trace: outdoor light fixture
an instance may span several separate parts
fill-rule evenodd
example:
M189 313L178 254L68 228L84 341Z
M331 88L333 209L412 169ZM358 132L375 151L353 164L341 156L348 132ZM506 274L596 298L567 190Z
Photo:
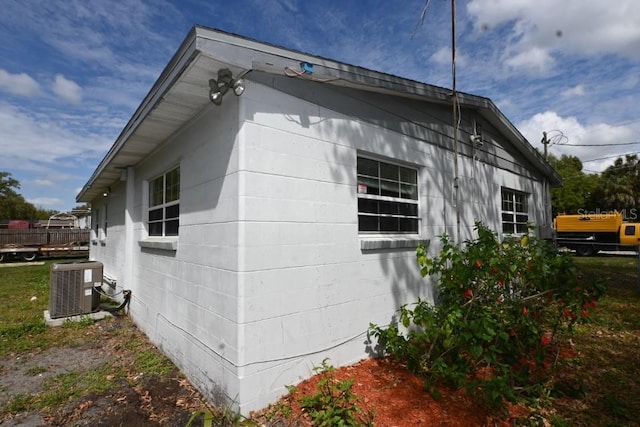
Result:
M209 93L209 97L211 101L212 102L216 105L221 105L222 101L222 97L223 95L218 87L218 82L214 79L210 79L209 82L210 89Z
M230 89L231 89L237 97L243 94L245 90L244 79L233 79L231 71L228 69L222 69L218 71L218 79L209 79L209 86L210 87L209 96L210 100L216 105L221 105L224 94Z

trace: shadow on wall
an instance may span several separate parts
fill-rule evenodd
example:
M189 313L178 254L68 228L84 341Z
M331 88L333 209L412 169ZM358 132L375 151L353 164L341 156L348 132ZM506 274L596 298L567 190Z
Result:
M317 126L322 135L322 140L333 144L333 153L325 159L335 183L351 186L354 205L354 222L357 222L356 201L356 157L359 152L367 153L416 166L421 172L419 185L421 226L421 238L431 240L431 253L436 253L440 245L439 236L445 232L454 238L457 233L454 185L455 163L451 105L430 103L303 80L254 72L251 76L252 80L306 101L306 107L296 111L283 111L287 105L274 106L274 110L305 129ZM460 129L458 171L461 240L472 238L475 221L480 220L489 225L500 225L500 188L505 182L498 170L518 166L517 154L489 124L485 125L484 132L492 135L491 142L475 148L470 141L470 123L480 116L475 110L461 109L463 120ZM377 259L386 277L391 279L393 295L397 306L413 300L432 296L426 279L417 278L417 268L413 271L406 269L407 250L388 250L368 257Z

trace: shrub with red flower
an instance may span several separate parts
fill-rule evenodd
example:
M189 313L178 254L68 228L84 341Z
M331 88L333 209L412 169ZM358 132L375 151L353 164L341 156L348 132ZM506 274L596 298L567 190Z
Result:
M540 337L540 342L543 347L545 347L549 345L551 343L552 339L550 335L546 334L545 334Z
M499 406L506 400L514 400L519 390L540 390L544 388L529 386L548 384L555 358L548 356L559 349L551 343L561 342L560 335L570 334L573 323L587 320L588 310L596 306L596 301L603 291L602 287L582 279L577 287L578 273L569 254L558 254L548 243L529 236L500 242L496 234L481 223L476 223L477 238L460 247L443 234L439 256L431 257L423 245L416 250L421 276L432 276L436 282L438 299L433 303L423 300L399 308L399 325L393 323L387 327L371 326L371 331L388 353L406 363L409 368L424 377L427 387L434 390L437 383L444 382L478 388L486 403ZM477 376L478 370L491 367L492 376ZM583 312L580 318L574 314ZM550 363L549 369L542 368Z

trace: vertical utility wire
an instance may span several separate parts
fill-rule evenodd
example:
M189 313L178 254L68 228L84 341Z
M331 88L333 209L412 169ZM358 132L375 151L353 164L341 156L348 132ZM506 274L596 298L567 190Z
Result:
M455 0L451 0L451 4L452 56L452 98L453 120L454 144L454 198L456 222L456 243L459 248L461 245L461 233L460 214L459 191L459 168L458 133L459 124L458 109L458 103L456 85L456 19Z
M425 17L430 4L431 0L426 0L425 4L422 10L419 20L414 29L414 30L411 35L411 40L414 37L419 27L421 27L424 23Z

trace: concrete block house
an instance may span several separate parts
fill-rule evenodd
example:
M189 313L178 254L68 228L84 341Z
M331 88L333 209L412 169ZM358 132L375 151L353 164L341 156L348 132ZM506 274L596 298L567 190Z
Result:
M265 406L287 392L284 386L305 379L326 356L334 366L353 363L371 354L366 331L370 322L386 325L401 304L432 296L430 284L419 276L414 250L421 241L435 250L441 233L472 237L474 220L481 220L504 235L523 232L528 221L547 231L551 222L549 186L560 184L560 178L488 98L460 93L458 130L454 128L451 90L318 57L207 28L194 26L76 199L91 204L92 241L90 258L104 263L105 286L115 292L129 288L132 292L130 314L136 324L212 402L224 394L244 413Z

